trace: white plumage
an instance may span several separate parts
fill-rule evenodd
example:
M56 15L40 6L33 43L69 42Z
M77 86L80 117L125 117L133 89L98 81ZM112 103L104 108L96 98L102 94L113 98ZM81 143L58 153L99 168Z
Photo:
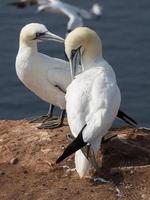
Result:
M93 5L91 11L94 15L99 17L100 15L101 17L102 13L103 7L99 5L101 4L96 3L94 4Z
M69 67L69 63L63 60L56 58L51 57L38 52L37 46L37 42L43 40L52 40L63 41L63 39L49 32L43 24L32 23L27 25L22 29L20 34L19 49L16 59L16 70L18 77L24 84L29 89L42 99L47 102L51 104L55 105L64 110L66 106L65 97L65 92L67 87L71 81L70 71ZM46 124L46 128L54 127L53 128L60 126L63 121L63 117L60 122L53 124L53 126ZM81 69L79 68L77 73L80 73ZM43 124L42 128L45 128ZM107 61L102 61L105 63Z
M68 3L63 2L59 0L38 0L38 5L39 3L38 10L39 11L40 11L44 10L50 12L62 14L68 17L69 19L67 26L67 32L69 32L75 29L75 28L83 26L83 19L90 19L94 16L92 15L97 16L100 14L101 16L101 13L95 13L95 9L92 8L92 12L72 5Z
M116 116L120 106L121 97L120 96L120 92L117 85L115 74L113 70L110 65L106 63L102 57L102 51L101 42L99 38L95 32L87 28L76 28L73 32L69 34L65 42L66 52L69 58L71 58L71 51L80 48L81 62L85 71L81 74L77 75L70 85L68 86L66 96L66 108L69 125L72 133L76 138L85 124L87 124L82 133L83 141L90 144L95 153L99 150L102 137L106 134L108 130L111 126ZM90 167L90 163L80 150L75 153L75 160L76 170L82 178L88 171Z
M70 74L69 63L63 60L51 57L38 52L37 48L37 44L38 40L42 40L42 39L42 36L36 39L35 38L37 33L44 33L48 34L49 32L45 26L41 24L32 23L25 26L21 31L20 35L20 39L19 50L16 59L16 70L18 77L24 85L28 88L38 96L45 101L49 103L57 106L61 108L61 109L65 109L65 92L66 88L71 81ZM49 34L50 38L47 36L43 40L55 40L56 35L51 33ZM56 38L63 41L61 37Z

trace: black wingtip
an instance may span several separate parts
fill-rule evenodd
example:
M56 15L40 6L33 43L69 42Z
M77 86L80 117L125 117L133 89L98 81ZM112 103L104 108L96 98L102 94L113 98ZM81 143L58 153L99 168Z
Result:
M63 153L56 161L56 165L57 164L64 160L66 157L65 158Z
M120 110L119 109L117 116L119 118L123 120L128 124L132 126L137 126L138 124L134 119L130 117L122 111Z
M13 2L6 4L9 6L14 6L18 8L25 8L27 6L26 2Z
M68 146L64 151L62 155L56 160L56 164L60 163L62 161L69 156L74 153L78 150L80 149L87 144L87 143L83 141L82 132L86 126L86 124L81 130L77 137L77 138L74 139L72 143L68 145Z

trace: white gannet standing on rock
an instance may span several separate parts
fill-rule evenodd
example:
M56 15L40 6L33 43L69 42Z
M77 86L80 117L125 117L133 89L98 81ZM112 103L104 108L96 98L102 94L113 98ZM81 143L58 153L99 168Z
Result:
M37 119L45 119L42 121L46 121L47 119L51 119L51 121L42 124L39 128L56 128L62 125L65 112L65 108L66 104L65 99L65 93L67 87L71 81L69 63L63 60L51 57L38 52L37 46L37 42L40 41L50 40L63 41L63 39L49 32L43 24L32 23L25 26L21 31L20 35L19 50L16 59L16 70L18 77L24 84L29 89L43 100L51 104L48 114ZM58 106L62 111L60 116L57 120L53 120L52 115L53 105ZM118 113L118 117L124 120L129 124L133 124L136 122L126 115L120 110Z
M65 51L71 64L71 70L73 78L74 76L80 60L84 72L76 76L72 83L68 86L66 96L66 108L68 120L69 125L72 133L75 139L65 150L63 154L57 159L56 163L58 163L67 157L71 154L75 152L75 163L76 169L80 177L82 177L86 175L92 163L98 171L98 166L95 159L95 155L100 148L102 138L107 132L116 117L119 110L121 100L120 91L117 85L116 78L115 74L111 66L104 61L102 54L102 46L101 41L98 35L92 30L88 28L84 27L77 28L68 35L65 41ZM90 151L90 155L86 157L80 149L88 144Z
M70 74L69 63L65 61L55 58L53 58L38 52L37 47L37 42L40 41L52 40L54 41L63 42L64 40L60 37L49 32L45 26L41 24L36 23L32 23L23 27L20 33L19 50L16 59L16 70L18 77L24 84L29 89L42 99L47 102L54 105L59 107L62 111L59 119L51 122L45 127L51 128L55 128L61 126L64 117L65 111L65 94L66 88L71 81ZM48 113L50 115L53 113ZM41 126L44 128L44 125Z
M95 12L95 7L92 7L92 10L90 11L85 10L65 2L63 2L59 0L38 0L38 4L39 4L38 8L38 12L43 11L51 12L55 13L59 13L64 15L68 17L69 19L67 26L67 33L68 33L75 29L75 28L83 26L83 19L90 19L96 16L98 16L102 14L102 12Z

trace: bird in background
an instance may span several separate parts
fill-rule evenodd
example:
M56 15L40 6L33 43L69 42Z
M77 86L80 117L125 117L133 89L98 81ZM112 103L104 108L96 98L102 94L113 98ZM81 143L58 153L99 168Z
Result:
M75 138L73 142L65 149L63 154L57 159L56 163L60 162L70 155L75 152L75 167L80 177L83 177L87 174L92 164L98 172L99 167L96 161L96 155L99 150L101 145L101 141L103 137L111 126L116 117L119 110L121 99L120 91L117 84L115 73L112 68L104 59L102 53L102 45L100 37L96 33L96 32L88 28L84 27L77 28L68 35L65 41L65 51L67 55L70 62L71 72L71 76L74 78L70 85L68 86L66 96L66 107L68 122L72 133ZM80 61L83 71L82 73L76 76L76 70L79 64ZM81 150L82 146L83 147L87 145L88 147L87 157Z
M93 5L90 11L84 9L73 5L59 0L38 0L38 12L43 11L45 11L53 13L60 14L64 15L69 18L69 20L67 24L67 34L73 30L78 27L83 26L83 19L91 19L96 17L100 17L102 14L102 8L98 3Z
M98 3L94 3L90 11L85 10L73 5L57 0L19 0L12 2L8 3L8 5L16 6L18 8L22 8L22 9L28 6L29 5L38 5L38 12L43 11L43 10L55 13L62 14L68 17L69 19L69 21L67 27L68 32L79 26L83 26L83 19L81 18L89 19L95 17L97 18L101 16L102 14L103 7Z
M20 0L8 3L8 5L16 6L17 8L21 8L22 9L29 5L36 5L37 4L37 0L21 0L19 1Z

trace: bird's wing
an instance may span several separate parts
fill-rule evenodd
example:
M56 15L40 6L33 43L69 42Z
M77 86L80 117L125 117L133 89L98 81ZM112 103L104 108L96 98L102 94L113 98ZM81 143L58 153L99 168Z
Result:
M50 68L48 71L48 80L51 84L56 86L65 93L66 93L66 89L69 84L71 81L70 71L69 67L66 66L65 68L57 67L57 66L53 68Z
M56 163L58 163L65 159L66 158L80 149L87 144L87 142L86 144L83 140L83 136L82 133L84 129L86 126L85 124L80 131L78 135L73 141L72 143L68 145L68 146L64 151L62 155L57 159Z
M92 18L92 14L88 11L84 9L80 9L79 8L78 13L82 18L87 19L91 19Z
M44 10L50 12L55 13L59 13L63 14L60 9L59 2L60 1L52 1L52 2L49 0L38 0L38 6L37 11L39 12Z
M72 14L72 15L76 15L86 19L88 19L92 18L92 16L90 12L86 10L73 5L67 3L61 2L61 10L62 8L65 14L66 12L66 16L67 14L68 16Z
M72 10L69 8L68 4L69 6L69 4L64 3L60 1L56 1L44 0L38 0L38 4L39 6L38 10L42 10L47 9L47 11L49 11L59 13L63 13L63 14L68 16L68 12L69 14Z
M74 137L76 137L82 127L87 123L87 126L83 132L85 132L84 141L89 142L93 137L93 132L96 138L101 132L102 136L103 136L111 125L117 114L120 103L120 93L116 83L115 76L110 82L106 77L101 69L95 68L97 69L91 69L77 76L75 80L71 83L67 89L66 100L67 103L66 106L69 124ZM114 83L111 82L114 80Z
M95 78L91 92L91 96L89 104L92 109L91 115L87 116L86 120L87 124L87 126L84 131L83 133L83 137L85 142L89 142L94 140L98 137L103 137L111 126L118 112L118 110L120 106L121 97L120 96L120 92L115 80L112 76L106 75L102 73L100 75L98 72L98 76Z
M84 142L82 133L84 129L87 126L85 125L84 125L78 135L73 141L72 143L67 146L63 153L56 161L56 163L59 163L68 157L72 154L75 153L75 163L76 169L80 177L82 177L86 174L89 169L91 165L90 161L89 160L87 154L86 156L87 151L86 150L88 149L84 146L88 143ZM84 149L85 147L86 149ZM83 150L80 150L81 149Z
M70 14L70 20L68 21L67 28L67 33L68 33L75 29L75 28L83 26L83 21L81 17L80 16L76 16L72 15L72 17Z
M77 16L85 19L90 19L92 18L92 14L88 11L84 9L82 9L78 7L65 3L60 2L63 4L61 4L61 8L64 13L65 14L70 17L73 15L73 16Z
M49 0L37 0L38 4L41 5L49 4Z

